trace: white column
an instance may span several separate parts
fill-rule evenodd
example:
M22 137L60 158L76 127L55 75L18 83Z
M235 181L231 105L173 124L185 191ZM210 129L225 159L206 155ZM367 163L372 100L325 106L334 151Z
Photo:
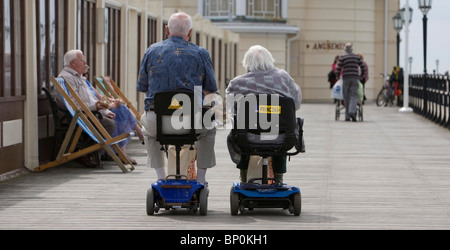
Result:
M287 19L288 17L288 0L281 0L281 14L283 19Z
M77 19L78 8L77 1L67 1L68 16L66 17L68 24L68 50L78 49L82 49L78 47L77 46L79 45L77 39L78 28Z
M24 122L24 127L25 167L32 171L39 166L39 155L38 112L37 104L38 102L38 95L36 87L37 72L36 57L37 52L36 41L36 18L34 18L36 13L36 1L27 1L25 5L25 16L30 18L26 18L26 23L25 27L26 31L23 40L25 42L24 46L26 49L27 58L24 72L27 72L26 77L26 97L24 115L25 113Z
M105 10L106 12L105 6L106 8L105 0L97 0L97 31L96 54L96 68L95 66L96 71L93 76L95 77L102 76L106 73L105 66L105 60L104 62L105 54L105 31L107 28L105 25Z
M245 0L240 0L236 1L236 16L245 16L246 14L246 5L247 1Z
M206 0L198 0L197 7L198 11L198 15L199 13L202 17L204 14L204 1Z
M120 26L121 32L121 37L119 38L121 43L120 56L120 68L121 72L120 79L120 83L125 87L128 83L128 53L127 49L129 45L128 41L129 37L129 10L128 5L127 3L123 3L121 9L121 22ZM128 90L126 87L122 89L125 95L125 96L129 96Z
M409 25L410 15L412 14L409 10L409 0L406 0L405 11L404 19L405 21L405 56L404 77L404 82L403 87L404 85L403 96L403 107L398 111L404 113L408 113L414 111L409 106L409 73L410 75L409 68Z
M137 54L138 48L138 42L136 38L138 36L138 32L137 27L138 27L137 18L138 14L136 9L131 9L130 7L128 18L129 18L128 23L129 23L127 37L129 37L127 49L127 73L128 71L127 77L127 81L121 83L124 85L124 89L126 89L126 95L129 99L132 102L133 106L137 106L136 95L137 97L137 91L136 87L138 67L136 57L137 59L140 55Z

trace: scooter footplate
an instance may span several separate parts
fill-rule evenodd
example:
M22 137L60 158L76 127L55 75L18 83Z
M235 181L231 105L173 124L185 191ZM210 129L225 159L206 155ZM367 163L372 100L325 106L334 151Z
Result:
M178 204L185 203L189 203L192 199L193 195L200 189L204 188L204 185L200 184L195 181L179 180L167 180L165 181L161 180L153 184L152 183L152 188L157 191L157 195L156 200L160 199L165 201L165 203L174 203Z

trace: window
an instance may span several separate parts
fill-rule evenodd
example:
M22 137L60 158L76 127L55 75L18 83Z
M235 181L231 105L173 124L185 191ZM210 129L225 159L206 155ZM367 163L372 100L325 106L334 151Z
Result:
M36 0L37 11L36 9L37 37L36 41L37 49L38 84L37 89L38 93L41 93L41 87L45 86L48 88L51 76L57 76L64 66L63 58L67 48L67 21L65 17L67 8L67 0L62 1L58 0Z
M259 18L281 18L281 6L280 1L282 0L247 0L247 15L252 17Z
M226 21L224 20L232 21L238 19L260 20L281 21L286 21L283 16L282 5L287 3L287 0L217 0L203 0L203 5L200 7L203 12L204 17L212 20L221 21Z
M212 61L212 65L215 70L215 66L216 50L216 39L213 37L211 40L212 45L211 46L210 50L211 56L210 54Z
M196 45L200 46L201 42L200 41L201 37L199 32L196 32L195 37L196 35Z
M157 19L153 17L148 17L147 22L148 23L147 27L148 31L147 33L148 37L147 42L148 42L147 46L149 47L153 44L157 42Z
M169 38L166 31L166 27L168 26L168 21L163 21L163 40L167 40Z
M219 73L219 77L218 78L220 83L222 80L222 68L219 66L222 65L222 40L219 39L218 45L219 49L218 47L218 53L219 67L218 69ZM226 64L226 61L225 62Z
M205 12L204 16L208 18L225 18L234 17L235 15L235 0L205 0L204 3L204 10Z
M24 33L25 31L23 15L24 17L24 0L0 0L0 70L0 98L9 97L21 96L25 95L24 58Z
M105 65L106 75L110 76L118 85L120 88L120 59L121 37L121 30L120 26L121 20L121 11L119 8L107 5L106 8L105 20L105 24L106 32L105 30L106 38Z
M92 83L93 73L95 72L96 52L97 23L96 12L96 5L94 0L78 0L78 41L77 48L79 48L83 51L86 58L87 62L90 67L88 80Z
M141 23L142 17L141 13L138 13L137 18L137 26L138 24L137 31L138 36L137 39L137 65L138 65L137 70L137 74L138 76L139 72L141 62L140 58L142 53L141 52L141 40L142 36L141 29Z

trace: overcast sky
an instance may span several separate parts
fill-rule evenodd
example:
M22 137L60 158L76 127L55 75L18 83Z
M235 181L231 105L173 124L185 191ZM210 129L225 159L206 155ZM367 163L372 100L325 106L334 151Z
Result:
M430 73L437 69L436 60L439 60L438 72L442 74L450 70L450 0L432 0L432 7L427 16L428 17L427 62L427 72ZM418 0L409 0L410 7L413 8L413 20L409 27L409 56L413 57L412 68L412 73L423 73L424 68L423 51L423 24L422 20L423 16L422 12L418 9ZM405 53L405 33L404 29L400 32L401 40L402 40L400 50L400 61L401 67L404 67ZM400 0L400 8L404 7L406 3L406 0ZM392 29L394 27L388 27Z

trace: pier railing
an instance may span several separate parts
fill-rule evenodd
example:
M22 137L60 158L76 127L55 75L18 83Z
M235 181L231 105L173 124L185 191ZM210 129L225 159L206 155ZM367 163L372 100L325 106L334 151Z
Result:
M449 81L449 77L438 75L411 75L409 79L410 81L409 87L410 85L409 94L410 92L409 103L410 107L414 110L414 112L446 128L450 128L450 102Z

